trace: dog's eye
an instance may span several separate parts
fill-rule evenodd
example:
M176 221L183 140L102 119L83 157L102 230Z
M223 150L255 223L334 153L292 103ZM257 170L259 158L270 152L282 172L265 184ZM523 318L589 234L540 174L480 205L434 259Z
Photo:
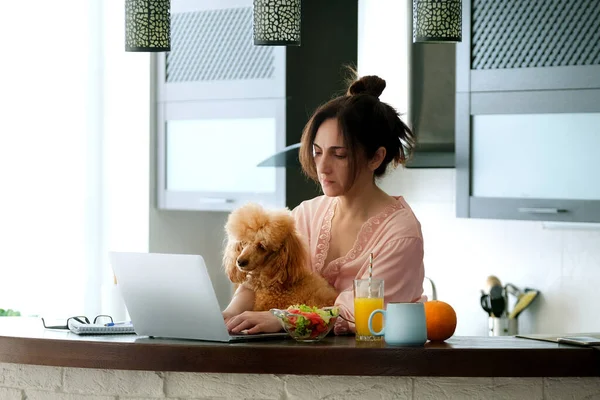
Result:
M257 248L261 251L266 251L266 249L264 245L260 243L257 246Z

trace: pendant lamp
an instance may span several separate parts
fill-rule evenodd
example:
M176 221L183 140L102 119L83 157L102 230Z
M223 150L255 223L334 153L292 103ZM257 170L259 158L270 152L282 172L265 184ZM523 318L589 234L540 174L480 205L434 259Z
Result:
M131 52L159 52L170 51L170 0L125 0L125 37L126 51Z
M462 0L413 0L413 42L462 42Z
M253 7L253 33L255 45L266 45L275 46L279 45L288 46L300 46L301 40L301 0L254 0Z

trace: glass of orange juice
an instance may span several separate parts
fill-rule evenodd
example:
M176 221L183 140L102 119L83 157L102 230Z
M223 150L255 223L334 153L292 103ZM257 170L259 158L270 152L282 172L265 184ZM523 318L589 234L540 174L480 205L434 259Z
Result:
M356 341L378 341L382 340L382 336L376 336L372 335L369 329L368 324L369 317L374 310L379 309L384 309L384 281L381 279L362 279L358 280L354 280L354 312L356 332ZM383 318L381 314L377 314L373 319L372 326L375 332L381 330L383 322Z

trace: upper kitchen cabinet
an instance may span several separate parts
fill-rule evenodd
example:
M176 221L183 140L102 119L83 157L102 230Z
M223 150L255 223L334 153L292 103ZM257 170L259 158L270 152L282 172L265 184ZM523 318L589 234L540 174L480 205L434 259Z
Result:
M520 0L465 0L463 4L463 42L456 47L456 132L457 216L463 217L580 222L600 222L600 158L596 155L600 144L600 3L596 0L550 0L546 1Z
M256 166L264 159L299 141L305 124L316 107L344 88L344 65L356 65L357 1L339 0L302 0L302 46L254 46L252 34L253 19L252 0L172 0L171 5L171 51L154 55L154 85L156 89L157 196L159 209L183 210L230 211L249 201L260 203L268 207L294 207L302 201L318 194L317 187L306 180L299 169Z

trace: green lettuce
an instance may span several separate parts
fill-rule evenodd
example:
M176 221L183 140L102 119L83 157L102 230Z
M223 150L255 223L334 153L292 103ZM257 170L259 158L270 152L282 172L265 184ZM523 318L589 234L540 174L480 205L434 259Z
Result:
M288 307L287 311L294 310L299 310L300 312L311 313L315 313L328 325L330 322L331 318L337 317L339 314L339 307L333 307L325 309L322 309L315 306L308 306L304 304L299 304ZM296 314L297 316L297 321L295 325L296 329L296 333L301 336L308 335L313 331L309 328L311 324L310 320L306 318L300 314Z
M311 325L311 324L309 320L301 315L298 315L297 318L295 326L295 331L297 335L302 336L306 336L310 335L311 332L312 334L312 330L307 328Z

